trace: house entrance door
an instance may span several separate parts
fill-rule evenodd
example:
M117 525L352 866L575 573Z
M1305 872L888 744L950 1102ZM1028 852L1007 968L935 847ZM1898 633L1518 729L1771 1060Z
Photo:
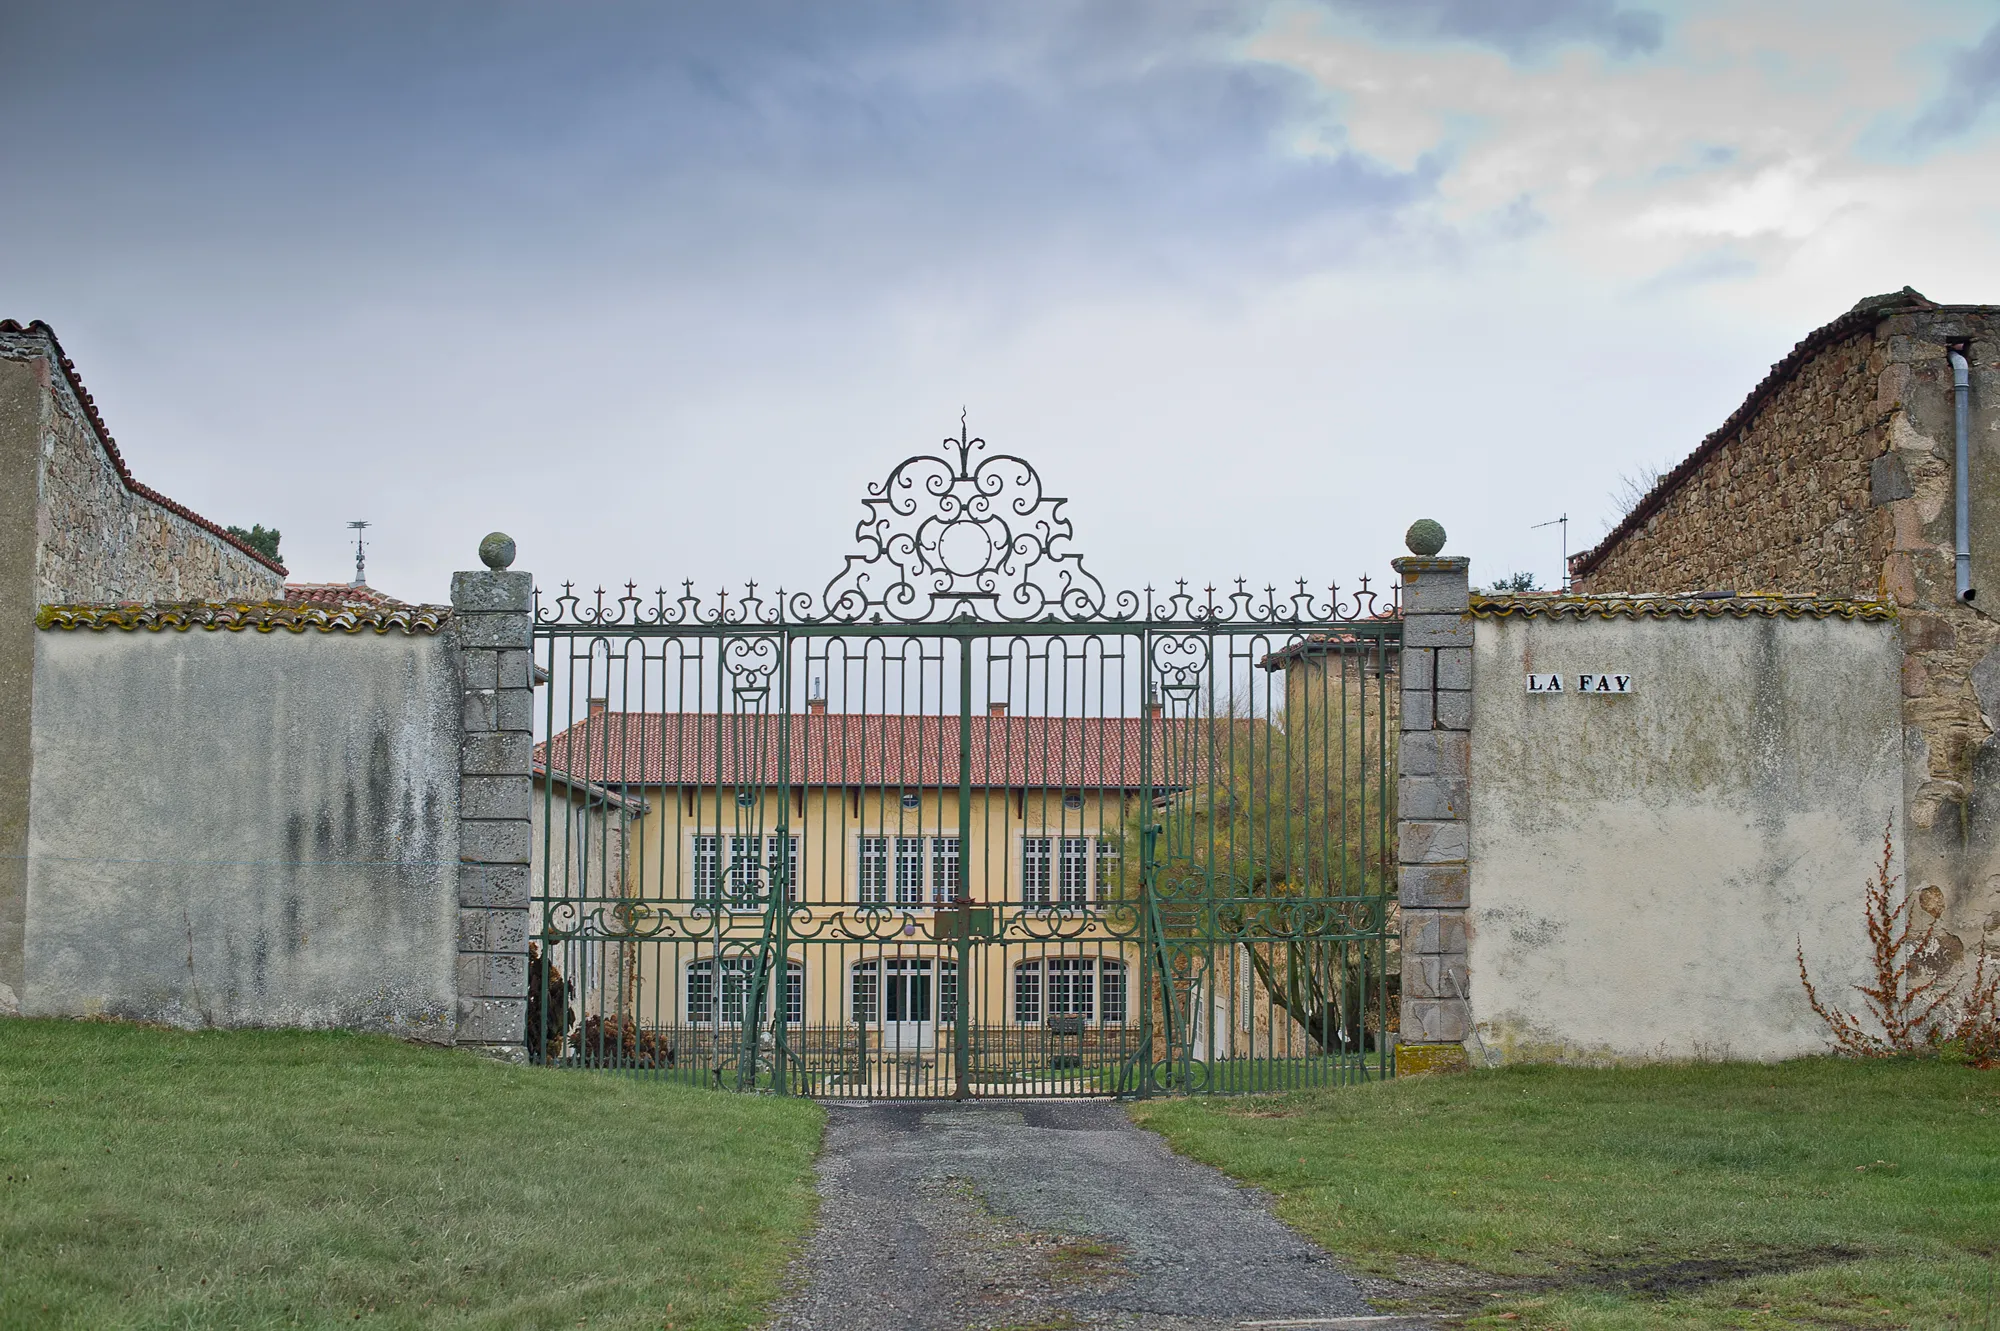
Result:
M937 1045L937 1014L933 981L933 960L897 958L884 962L883 991L883 1048L889 1053L906 1056L928 1057L935 1054Z

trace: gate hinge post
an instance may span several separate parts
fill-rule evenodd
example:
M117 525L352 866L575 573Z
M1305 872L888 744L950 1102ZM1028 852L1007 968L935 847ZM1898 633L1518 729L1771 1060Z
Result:
M1474 621L1470 617L1469 559L1443 556L1444 530L1432 521L1414 523L1406 540L1413 556L1392 561L1401 579L1403 634L1398 671L1401 685L1397 763L1396 885L1401 914L1400 1071L1428 1071L1467 1066L1463 1043L1473 1030L1468 961L1470 896L1469 785Z
M454 573L452 580L453 631L458 646L462 688L457 872L456 1042L511 1060L525 1060L533 1043L542 1057L560 1057L571 1013L567 992L539 995L541 1038L529 1040L529 936L530 932L534 582L530 573L511 570L516 545L497 531L483 539L478 550L486 569ZM536 971L548 979L550 957Z

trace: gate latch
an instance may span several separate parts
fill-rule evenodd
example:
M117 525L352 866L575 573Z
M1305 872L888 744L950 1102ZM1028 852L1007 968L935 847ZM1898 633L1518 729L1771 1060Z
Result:
M937 941L978 940L991 940L995 935L994 909L989 906L975 906L968 902L938 906L933 913L933 936Z

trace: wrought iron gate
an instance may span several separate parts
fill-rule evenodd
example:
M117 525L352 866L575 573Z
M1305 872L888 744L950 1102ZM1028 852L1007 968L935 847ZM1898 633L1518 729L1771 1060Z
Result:
M1107 594L1071 547L1072 526L1030 465L962 434L871 486L855 552L821 594L716 596L561 596L537 602L538 687L529 1048L538 1061L642 1071L708 1085L842 1097L957 1097L1270 1090L1388 1076L1397 984L1390 787L1400 616L1372 592L1214 590Z

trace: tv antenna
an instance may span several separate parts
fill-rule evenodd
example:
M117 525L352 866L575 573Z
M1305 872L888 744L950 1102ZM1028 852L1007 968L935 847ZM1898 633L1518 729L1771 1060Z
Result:
M1559 526L1561 530L1562 558L1561 591L1565 593L1569 592L1569 572L1567 542L1567 525L1569 520L1566 513L1556 519L1533 525L1532 529L1541 529L1551 526Z
M372 525L367 521L351 521L346 525L356 532L355 543L356 558L355 575L351 585L357 587L365 585L365 529Z

